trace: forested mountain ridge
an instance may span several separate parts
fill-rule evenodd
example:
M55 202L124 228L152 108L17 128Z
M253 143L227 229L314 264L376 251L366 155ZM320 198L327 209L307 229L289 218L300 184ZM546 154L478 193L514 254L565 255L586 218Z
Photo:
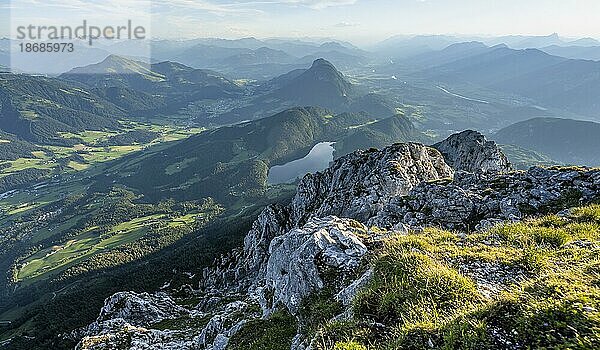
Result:
M21 140L15 136L4 132L0 131L0 159L5 160L15 160L22 157L30 157L32 154L32 152L39 151L40 148L26 141Z
M62 79L78 81L95 88L118 87L125 87L149 93L155 93L171 89L179 91L191 92L198 89L213 86L232 93L240 91L240 87L230 80L214 71L191 68L179 63L166 61L152 64L148 64L117 56L111 55L98 64L77 68L61 75Z
M152 113L163 108L177 109L185 107L187 103L204 99L218 99L238 96L243 93L243 88L216 72L208 70L195 69L179 63L165 61L160 63L148 64L117 56L111 55L100 63L84 67L76 68L60 76L61 79L77 81L99 91L100 95L105 96L115 103L133 112L147 111ZM132 103L126 104L129 99L137 100L138 106Z
M514 145L539 152L557 161L567 164L581 164L591 166L600 166L600 157L596 151L600 148L600 124L592 122L555 118L536 118L512 125L499 131L491 137L502 144Z
M61 143L58 132L76 132L86 130L92 130L115 129L119 128L118 118L125 116L123 111L113 104L97 96L82 89L81 86L73 85L57 79L21 75L5 74L0 76L0 127L3 131L14 134L25 140L40 143Z
M336 115L326 109L315 107L289 109L270 117L221 128L197 135L154 154L149 154L141 160L134 162L127 160L108 169L116 175L106 178L139 190L149 196L185 198L209 196L228 201L240 196L262 193L267 187L267 176L269 168L301 157L319 142L341 142L339 153L345 154L363 147L377 147L388 141L395 142L425 140L425 136L418 132L406 118L399 116L378 119L366 113L344 113Z
M357 96L356 87L349 83L343 75L329 62L323 59L316 59L310 68L290 81L281 88L269 95L277 98L290 101L298 105L310 105L321 106L325 108L338 108L342 105L347 104L351 98Z

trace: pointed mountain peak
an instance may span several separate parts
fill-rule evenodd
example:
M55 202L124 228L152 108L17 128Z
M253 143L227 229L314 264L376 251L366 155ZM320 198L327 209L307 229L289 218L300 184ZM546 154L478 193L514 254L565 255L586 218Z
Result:
M64 74L66 75L73 74L137 74L154 79L162 79L163 77L152 72L150 64L134 60L124 57L116 55L109 55L102 61L98 63L76 68Z
M306 76L310 76L319 80L326 80L330 81L335 82L335 84L347 85L349 84L343 74L330 62L322 58L321 58L314 61L310 69L309 69L302 75Z
M316 60L312 63L311 69L319 67L332 67L335 69L334 65L330 62L322 58L320 58Z
M130 62L131 60L121 56L113 54L112 54L108 56L100 63L103 64L109 64L114 63L121 64L125 62Z
M321 106L327 108L335 109L348 103L348 98L355 95L355 89L353 85L345 79L344 75L335 68L335 66L325 59L316 59L310 68L306 70L301 74L289 80L285 86L275 92L278 97L296 101L296 104L301 105Z

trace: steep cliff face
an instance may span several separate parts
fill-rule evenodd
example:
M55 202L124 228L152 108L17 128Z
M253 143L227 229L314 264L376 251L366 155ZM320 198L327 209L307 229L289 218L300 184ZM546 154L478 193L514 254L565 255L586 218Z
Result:
M128 348L139 349L159 349L173 347L200 349L225 349L247 324L267 319L281 309L293 316L298 327L296 336L288 347L294 349L311 349L313 333L309 334L303 307L307 299L324 291L340 306L338 320L351 319L353 299L378 273L365 262L365 257L385 245L390 236L423 230L427 226L443 227L464 232L486 229L500 222L518 220L535 213L554 212L600 198L600 170L582 169L532 169L526 172L506 172L511 168L500 150L477 135L467 132L437 145L451 159L450 163L461 172L456 175L437 149L415 144L397 144L381 150L359 151L337 160L324 172L308 175L300 182L296 195L288 206L270 206L263 211L246 237L242 248L218 259L214 266L205 270L200 288L187 291L200 301L192 310L174 305L166 295L120 294L108 300L101 317L83 333L87 336L79 344L80 349ZM506 281L516 280L512 269L488 263L477 265L465 261L461 268L476 282L478 289L473 292L488 295L502 289ZM139 314L139 304L150 311L146 316Z
M471 172L482 172L486 173L493 172L508 172L512 170L512 166L495 142L489 141L481 134L475 131L468 130L451 136L447 139L432 146L443 154L446 162L456 170Z

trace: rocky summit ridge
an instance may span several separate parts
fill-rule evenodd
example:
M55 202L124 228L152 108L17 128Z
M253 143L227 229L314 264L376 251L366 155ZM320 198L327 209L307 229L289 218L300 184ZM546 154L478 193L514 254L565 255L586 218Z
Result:
M365 257L391 235L422 231L431 226L467 233L484 230L503 222L515 222L532 215L550 213L596 200L600 197L600 170L583 168L533 168L527 171L514 171L498 147L478 133L470 131L455 135L431 147L413 143L393 145L381 150L358 151L336 160L326 171L308 175L299 182L296 194L288 206L270 205L261 213L246 236L243 247L219 258L212 267L205 269L200 286L184 286L183 290L198 301L193 307L176 305L174 297L164 292L154 294L120 293L108 298L97 320L85 329L74 332L71 336L81 338L77 349L226 349L240 331L257 320L269 319L283 310L298 324L290 349L316 349L314 334L307 330L301 310L310 297L326 289L342 307L335 319L349 319L353 313L352 302L373 277L374 270L365 263ZM499 280L510 280L510 273L493 266L465 264L462 269L475 280L481 292L487 296L501 289Z

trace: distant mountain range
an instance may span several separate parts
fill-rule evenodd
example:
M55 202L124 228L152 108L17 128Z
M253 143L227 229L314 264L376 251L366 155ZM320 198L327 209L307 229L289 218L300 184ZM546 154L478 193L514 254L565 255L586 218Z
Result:
M152 51L160 54L162 59L167 59L167 54L172 55L179 51L179 53L199 45L206 47L215 47L233 49L257 50L263 48L268 48L275 50L286 52L289 56L300 57L320 51L336 50L345 51L349 53L360 54L366 53L348 42L335 41L328 39L319 40L317 39L309 39L305 40L278 38L261 40L251 37L250 38L232 39L234 40L215 38L204 38L180 41L164 40L152 41ZM113 46L108 49L115 52L115 47Z
M370 50L379 55L387 58L396 59L403 59L425 53L441 50L451 45L460 43L476 41L489 46L505 45L514 49L542 48L552 46L566 47L570 46L581 47L600 46L600 41L592 38L571 39L562 37L555 33L547 36L521 36L523 35L494 37L468 36L434 35L416 35L410 36L402 35L389 38L370 47Z
M492 46L502 44L506 45L512 48L516 49L539 48L552 45L564 45L568 43L568 39L564 39L560 37L556 32L552 34L547 36L525 36L521 35L505 36L494 38L487 39L481 40L485 43Z
M502 46L496 46L487 49L478 44L471 43L451 46L429 56L429 62L443 63L435 67L423 67L424 70L416 74L427 76L431 79L451 84L476 84L493 90L520 95L534 100L543 107L554 107L589 116L596 116L600 111L600 62L569 59L551 55L536 49L517 50ZM461 58L450 61L461 56Z
M466 41L455 37L442 35L428 35L406 36L401 36L392 37L374 45L370 49L377 54L386 58L394 60L406 58L433 51L441 50L455 43Z
M500 144L513 145L526 149L532 150L547 156L551 159L566 164L572 164L594 166L600 166L600 155L598 151L600 147L600 124L593 122L554 118L536 118L522 122L517 123L501 130L491 137Z
M199 44L190 48L174 57L169 59L194 67L209 67L214 68L223 67L229 69L233 67L248 66L264 64L291 64L299 58L290 55L283 51L273 49L266 47L257 48L257 49L223 47L203 45Z
M185 40L157 40L146 42L99 42L94 48L78 43L76 52L66 60L59 57L43 57L38 54L27 55L15 62L14 68L26 72L41 72L58 75L74 68L96 63L111 55L116 55L135 59L141 57L146 57L155 63L163 61L178 62L199 69L211 69L238 78L268 79L308 64L318 58L324 58L343 70L360 68L372 62L376 57L395 61L441 50L451 45L465 42L478 41L489 46L504 45L514 49L534 48L547 49L549 53L572 58L593 59L597 57L596 51L588 48L600 46L600 42L591 38L569 39L553 34L548 36L467 37L442 35L395 36L369 47L369 51L361 49L348 43L329 39L318 40L314 39L299 40L295 39L266 39L246 38L231 40L212 38ZM11 45L10 40L5 39L0 45L0 65L7 65L5 56Z
M549 46L578 46L583 47L600 45L600 41L592 38L583 38L577 39L565 38L556 33L546 36L508 36L491 39L483 40L486 44L490 45L505 44L514 49L539 48L538 49Z
M422 53L405 59L403 62L411 64L420 67L433 67L442 66L456 61L488 52L489 52L490 48L481 42L475 41L467 42L452 44L438 51Z
M101 95L116 104L132 112L156 111L161 109L176 110L184 107L190 102L203 99L218 99L237 96L244 92L240 86L216 72L207 70L199 70L175 62L163 62L150 65L118 56L112 55L100 63L84 67L74 69L60 76L61 79L80 82L94 89Z
M176 40L161 40L134 42L130 41L113 43L107 42L98 42L93 48L81 43L76 43L76 51L66 59L60 55L51 56L39 54L22 55L14 65L14 68L27 73L40 73L58 75L78 67L94 64L103 60L112 54L136 60L143 57L155 63L163 61L175 61L199 69L213 69L240 78L268 79L300 67L317 58L325 58L342 67L353 67L360 62L364 63L368 53L348 43L337 41L307 41L280 39L259 40L254 38L232 40L210 39ZM7 39L2 39L0 46L0 65L8 66L8 53L11 46L17 44Z
M428 73L430 76L447 81L459 81L473 83L486 86L493 86L513 78L517 78L528 73L564 62L566 59L560 57L552 56L541 51L533 49L521 50L515 50L502 45L484 49L478 47L475 51L467 50L460 56L456 60L445 63L434 68ZM447 57L447 53L457 46L453 46L439 52L431 57Z
M595 46L559 46L555 45L544 47L539 50L541 50L548 53L552 55L564 57L566 58L577 59L593 60L598 61L600 60L600 43Z
M232 41L214 40L195 45L182 52L172 55L160 55L166 59L179 62L197 68L211 68L238 77L246 77L262 79L286 72L311 62L318 58L324 58L331 61L335 64L344 67L353 66L364 61L368 53L356 48L346 46L336 42L329 42L319 45L311 43L280 41L259 41L255 39Z

